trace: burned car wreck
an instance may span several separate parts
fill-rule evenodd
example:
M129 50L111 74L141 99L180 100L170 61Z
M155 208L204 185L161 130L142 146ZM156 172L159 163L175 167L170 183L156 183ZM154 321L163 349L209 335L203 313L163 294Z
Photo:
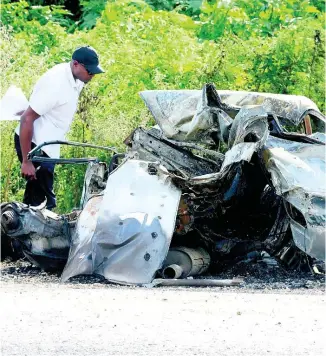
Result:
M30 207L18 202L3 203L1 207L1 230L5 248L23 253L31 262L46 270L62 270L62 282L81 274L100 274L111 282L148 286L158 278L180 279L205 273L215 274L242 260L255 251L265 251L286 268L313 271L316 264L323 265L325 255L325 119L313 102L305 97L247 92L217 91L213 84L206 84L202 90L187 90L145 91L140 94L155 120L157 125L149 129L136 128L126 140L126 153L114 154L109 164L92 159L80 159L74 163L88 163L79 210L65 215L59 215L47 210L44 206ZM48 160L36 155L42 144L30 153L30 160ZM58 159L56 163L72 163L64 159Z

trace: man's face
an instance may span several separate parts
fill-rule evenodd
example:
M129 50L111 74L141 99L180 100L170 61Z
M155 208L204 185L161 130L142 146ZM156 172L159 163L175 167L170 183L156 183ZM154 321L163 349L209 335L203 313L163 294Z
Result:
M72 67L72 72L75 78L76 78L85 83L85 84L89 82L94 76L94 74L90 73L85 67L84 65L75 60L73 60Z

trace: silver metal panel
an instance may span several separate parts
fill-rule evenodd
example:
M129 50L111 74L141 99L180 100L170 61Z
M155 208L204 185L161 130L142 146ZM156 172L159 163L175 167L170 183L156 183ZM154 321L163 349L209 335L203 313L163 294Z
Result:
M104 196L97 196L91 198L86 204L78 219L76 229L73 235L68 259L60 280L64 282L70 278L82 274L93 274L92 251L92 239L96 228L98 213Z
M305 228L296 223L292 221L290 224L293 239L297 247L298 247L303 251L312 257L325 261L325 227L319 226L309 226Z
M204 90L152 90L140 92L140 95L151 112L156 122L160 127L166 137L184 141L191 140L197 141L214 126L214 120L212 114L212 108L209 106ZM304 116L308 113L318 116L321 120L325 121L325 119L318 109L315 103L308 98L303 96L238 91L216 90L221 102L236 111L245 106L262 106L266 112L271 112L278 116L286 119L297 125L301 122Z
M320 259L325 260L325 237L326 233L325 224L325 204L326 186L325 145L301 143L274 138L269 138L267 142L268 147L264 152L266 167L270 173L272 182L277 194L283 197L286 202L287 202L300 212L305 222L305 227L291 217L291 230L295 244L302 250L311 256Z
M146 284L152 281L156 272L161 266L167 254L175 226L175 221L181 193L172 183L163 167L156 167L157 174L153 175L148 173L148 162L135 160L128 160L116 170L109 177L103 197L93 198L88 202L78 222L71 252L68 262L62 277L63 282L74 275L82 273L94 273L102 275L108 280L119 283L134 284Z
M311 100L305 96L280 94L239 91L219 90L217 91L221 98L222 102L232 107L237 107L239 108L248 105L260 105L264 107L266 111L271 112L280 117L286 118L295 124L299 124L303 116L307 111L312 110L319 113L319 110L316 104Z
M175 226L175 221L181 193L172 183L168 175L158 167L156 175L149 175L148 170L148 162L135 160L129 160L113 173L109 178L99 213L97 225L93 240L94 271L111 281L137 284L150 283L153 279L156 272L161 266L167 254Z
M296 189L301 188L308 192L318 193L325 196L326 192L326 186L325 177L326 173L325 158L325 145L299 143L278 139L276 144L271 143L276 139L268 139L268 144L269 148L265 150L266 166L271 175L273 186L276 188L277 194L281 195L289 191Z

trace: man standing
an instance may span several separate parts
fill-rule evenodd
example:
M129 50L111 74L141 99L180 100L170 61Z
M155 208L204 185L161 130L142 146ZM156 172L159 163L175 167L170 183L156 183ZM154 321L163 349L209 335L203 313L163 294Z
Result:
M74 115L76 111L79 96L84 85L92 79L94 75L104 72L100 66L98 56L95 50L89 46L84 46L76 49L72 56L71 62L59 64L47 71L38 81L34 87L29 103L29 107L23 112L20 121L20 125L16 128L15 135L15 146L18 157L21 163L21 173L27 180L23 203L36 206L47 200L47 208L52 210L56 205L56 198L53 190L54 168L54 164L46 162L38 163L33 163L27 160L27 153L36 146L46 141L59 140L64 140L66 134L69 130ZM60 145L50 145L44 147L42 153L45 157L60 158Z

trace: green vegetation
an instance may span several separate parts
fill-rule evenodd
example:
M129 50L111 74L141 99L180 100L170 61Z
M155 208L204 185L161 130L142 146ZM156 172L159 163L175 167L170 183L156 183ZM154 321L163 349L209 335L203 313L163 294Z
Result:
M11 84L21 87L28 97L40 75L55 64L69 60L74 49L81 44L89 44L96 48L106 73L95 77L83 92L78 111L68 138L72 140L103 145L114 145L122 151L124 147L122 141L136 126L152 124L152 119L138 95L139 91L149 89L184 89L201 88L205 82L214 82L219 89L247 90L304 95L311 98L324 112L325 91L324 64L324 1L272 0L255 0L185 1L167 0L163 1L119 0L115 1L93 0L61 0L53 1L2 1L1 10L0 46L1 86L1 97ZM21 200L24 192L24 180L20 177L20 168L13 146L13 132L17 123L1 122L1 201ZM78 205L85 167L68 165L56 167L56 191L58 199L58 211L65 212ZM103 153L92 150L63 147L62 155L66 157L96 156L101 154L103 159L109 159Z

